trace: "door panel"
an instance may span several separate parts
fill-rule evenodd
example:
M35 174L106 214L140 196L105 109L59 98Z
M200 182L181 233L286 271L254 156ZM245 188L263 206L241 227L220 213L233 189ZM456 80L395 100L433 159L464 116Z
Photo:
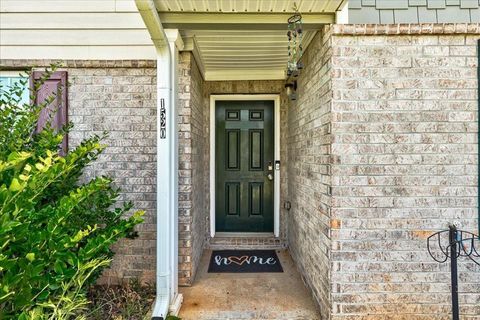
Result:
M227 170L240 170L240 130L235 129L226 130L227 139L226 140L226 146L227 158L226 165Z
M264 140L263 133L263 129L249 129L249 149L250 167L250 171L263 170L263 146Z
M263 183L256 182L253 182L249 183L249 200L250 206L249 205L250 210L249 213L251 215L262 215L263 213Z
M239 215L240 213L239 208L240 210L240 184L238 183L228 183L227 181L226 186L225 194L226 198L226 213L229 215Z
M274 101L216 101L216 108L216 201L216 232L273 232L274 216L273 207L273 179L268 178L269 172L273 177L274 149Z

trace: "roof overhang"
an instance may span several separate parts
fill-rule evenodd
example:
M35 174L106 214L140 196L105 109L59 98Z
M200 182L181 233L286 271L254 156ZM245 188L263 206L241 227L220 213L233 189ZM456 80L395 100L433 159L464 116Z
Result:
M288 57L287 20L293 13L294 2L298 2L298 9L302 16L304 35L302 41L302 45L305 50L315 34L323 25L335 23L337 13L346 5L346 0L316 0L306 1L284 0L261 0L239 1L224 0L208 1L180 0L155 0L155 4L164 29L178 29L183 38L184 46L184 51L191 51L204 79L213 81L226 80L277 80L286 78L286 68Z

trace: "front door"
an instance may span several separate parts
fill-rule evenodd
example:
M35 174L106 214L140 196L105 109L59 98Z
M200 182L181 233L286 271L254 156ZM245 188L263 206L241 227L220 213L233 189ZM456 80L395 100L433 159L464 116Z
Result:
M273 232L274 220L274 207L273 203L274 187L273 179L274 175L274 101L216 101L216 212L215 220L217 232Z

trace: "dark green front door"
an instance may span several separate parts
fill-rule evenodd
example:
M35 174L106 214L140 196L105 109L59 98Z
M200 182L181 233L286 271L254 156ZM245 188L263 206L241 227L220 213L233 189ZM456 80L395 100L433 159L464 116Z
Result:
M274 192L274 185L273 180L274 170L274 106L273 101L216 101L216 232L273 232L274 218L273 196Z

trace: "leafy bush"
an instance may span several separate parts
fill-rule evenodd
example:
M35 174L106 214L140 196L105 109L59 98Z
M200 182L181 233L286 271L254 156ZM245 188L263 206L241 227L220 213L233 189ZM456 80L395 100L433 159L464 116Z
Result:
M127 203L120 207L114 207L119 194L108 177L97 177L85 183L80 182L85 167L93 162L105 147L101 142L103 136L94 135L63 156L59 155L58 146L72 127L68 125L57 132L49 124L39 133L34 133L40 112L56 98L50 97L40 105L19 103L27 80L7 88L0 87L0 319L81 319L83 311L88 303L86 296L87 287L94 282L104 268L108 267L112 253L110 245L133 232L133 227L142 221L143 212L138 211L128 218L122 217L132 209L132 203ZM52 66L31 89L32 101L44 81L48 79L57 66Z

